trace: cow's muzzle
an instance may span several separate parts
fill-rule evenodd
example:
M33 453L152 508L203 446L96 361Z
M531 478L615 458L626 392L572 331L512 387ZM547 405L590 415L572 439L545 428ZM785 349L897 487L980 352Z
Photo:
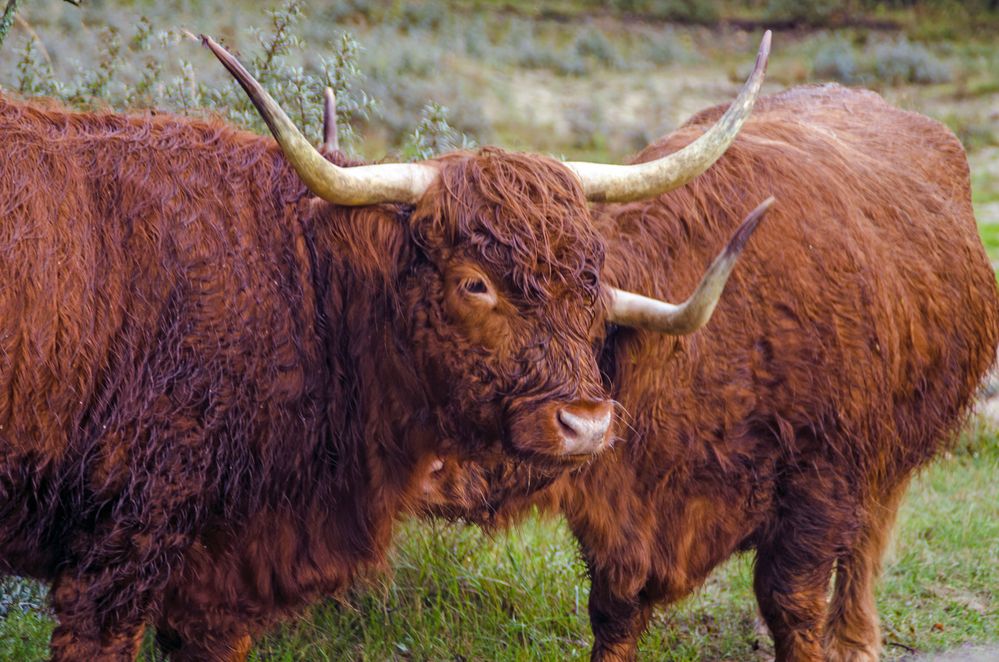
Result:
M524 412L514 417L509 432L509 442L516 453L549 459L574 461L583 460L610 447L614 436L615 407L613 401L580 399L570 402L548 402L529 412Z
M607 401L590 402L586 401L579 401L557 408L555 414L562 440L562 452L566 455L588 455L601 451L609 442L609 433L613 417L613 405Z

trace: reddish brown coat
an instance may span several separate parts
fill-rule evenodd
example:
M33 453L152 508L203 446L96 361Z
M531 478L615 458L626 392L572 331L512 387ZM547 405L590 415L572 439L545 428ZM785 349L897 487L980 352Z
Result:
M396 514L413 499L414 477L432 461L436 440L461 437L468 452L496 452L492 439L505 438L509 451L545 464L559 462L562 445L553 414L563 404L585 406L605 397L587 335L594 319L602 316L597 294L604 247L574 176L552 160L487 149L442 160L440 183L415 207L337 208L309 196L272 141L221 124L157 115L78 114L0 99L0 570L50 580L57 625L51 653L58 660L132 659L145 624L156 624L158 642L178 660L244 656L250 635L321 595L341 589L359 567L381 562ZM498 305L486 308L466 286L471 281L494 292Z
M668 604L692 592L718 564L740 549L756 550L756 591L762 612L776 639L778 659L876 660L880 642L872 592L884 545L907 480L952 440L999 343L999 309L994 275L979 239L971 206L967 160L959 141L939 122L891 107L873 93L828 86L799 88L761 100L735 143L715 166L692 183L655 201L594 207L596 223L608 242L605 283L672 300L683 299L745 213L771 193L778 201L746 250L708 327L681 339L619 328L603 341L600 361L610 387L629 419L617 447L574 474L550 473L547 483L513 465L446 465L428 484L438 512L493 524L511 521L532 503L561 508L580 542L593 579L590 610L595 637L594 659L631 659L653 604ZM642 153L639 161L670 153L691 141L724 110L714 107ZM828 607L825 594L835 565L837 590Z

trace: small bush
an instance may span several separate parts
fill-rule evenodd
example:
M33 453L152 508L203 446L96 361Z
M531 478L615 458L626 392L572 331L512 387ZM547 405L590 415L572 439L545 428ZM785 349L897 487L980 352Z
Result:
M448 121L456 130L479 139L489 136L491 127L487 121L480 100L465 92L460 81L454 78L443 78L435 80L427 80L411 77L372 77L365 83L370 95L378 100L377 116L368 127L377 132L386 134L389 144L401 146L403 153L407 152L406 146L414 128L426 114L425 110L429 103L439 102L447 109L446 116Z
M718 3L701 0L654 0L650 3L649 12L671 21L704 24L715 23L719 18Z
M487 59L492 48L492 43L489 36L483 16L477 16L467 25L462 35L462 39L465 53L470 56L477 59Z
M858 84L876 81L891 85L908 84L933 84L947 82L952 79L952 72L948 66L922 45L908 41L904 36L896 40L869 44L862 54L858 56L854 47L845 38L835 38L822 45L815 54L812 66L812 77L822 80L834 80L847 84Z
M443 4L432 2L416 2L403 4L400 13L399 24L402 29L433 30L441 28L447 20L447 11Z
M577 34L568 53L569 57L580 59L591 58L601 65L610 68L622 68L624 63L619 53L603 32L594 26L588 26Z
M591 99L585 99L574 104L567 109L565 115L573 140L573 146L577 148L592 149L602 147L606 140L608 128L602 105Z
M162 63L176 62L178 49L201 56L195 44L187 42L177 31L155 31L152 21L144 17L133 25L122 27L109 20L106 28L88 40L80 39L87 48L100 54L94 66L78 65L76 71L60 79L52 65L52 60L31 34L24 41L16 66L17 91L26 96L49 95L80 109L99 107L127 110L156 107L186 114L202 114L207 110L260 133L268 131L243 90L217 66L208 66L210 56L204 55L205 66L197 69L188 60L164 67ZM325 48L316 48L330 55L301 58L301 54L308 51L299 35L303 14L303 0L286 0L280 7L268 12L269 28L265 31L253 30L258 48L236 54L308 136L320 137L322 117L321 106L323 88L332 87L337 94L341 145L351 148L356 141L351 122L365 118L376 108L372 99L359 89L358 44L346 33L335 35ZM430 64L424 70L436 70Z
M903 37L896 41L878 45L874 50L875 70L879 79L896 84L903 83L932 84L948 82L953 77L950 68L920 44L910 42Z
M560 51L550 44L537 41L532 36L522 40L519 48L515 48L516 55L513 64L529 69L548 69L557 71L561 69L566 58L564 52Z
M7 618L13 611L24 612L32 611L41 612L47 611L47 590L43 585L35 581L11 576L0 578L0 617Z
M379 7L377 2L370 0L329 0L322 12L322 16L331 23L339 23L362 20L371 22L380 17L383 8Z
M453 127L448 120L448 108L432 102L423 109L421 119L406 141L403 151L403 157L412 160L425 160L442 153L462 149L470 149L476 144L471 138Z
M814 78L826 80L835 80L847 84L855 84L859 82L861 77L853 49L849 42L843 39L835 39L822 46L817 52L813 61L812 74Z
M817 26L827 24L841 12L844 11L844 3L840 0L770 0L766 7L765 14L766 18L770 20L794 22Z
M533 23L518 18L509 21L503 35L502 42L495 51L498 60L529 69L546 69L557 70L565 56L551 41L538 35Z
M719 16L718 3L701 0L612 0L611 6L620 11L650 14L668 20L680 22L705 24L717 21Z
M646 32L643 36L641 44L641 51L637 55L642 61L658 65L667 65L679 62L685 62L692 59L692 54L688 47L683 44L673 27L668 26L664 29L653 32Z

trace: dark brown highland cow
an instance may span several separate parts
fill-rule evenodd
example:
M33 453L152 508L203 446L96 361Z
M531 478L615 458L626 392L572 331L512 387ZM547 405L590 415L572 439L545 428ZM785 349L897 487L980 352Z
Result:
M684 187L652 201L593 206L594 227L607 240L602 282L662 297L689 290L710 254L734 228L742 211L759 195L773 193L779 201L732 280L710 326L693 336L677 338L613 327L602 340L599 362L609 391L622 407L624 440L581 469L540 474L516 464L439 463L426 485L435 512L495 526L511 522L532 504L563 512L580 543L591 577L590 615L595 638L593 660L631 660L655 604L669 604L689 594L722 562L739 550L755 550L755 592L780 660L876 660L881 649L874 589L884 548L909 478L951 440L996 352L999 328L995 277L979 239L971 207L967 161L959 141L940 123L888 106L877 94L834 86L802 87L762 100L732 146L710 171ZM724 109L707 110L638 156L639 163L673 152L700 134Z
M221 124L159 115L80 114L0 100L0 570L49 580L57 619L50 652L56 660L132 659L147 624L173 660L241 659L262 627L322 594L342 588L359 567L381 561L397 513L416 504L421 482L444 440L462 439L458 454L489 460L500 450L543 467L574 465L610 445L614 411L590 344L605 322L629 323L666 333L687 334L706 323L739 251L763 213L752 214L688 302L675 306L601 285L605 245L585 199L630 200L659 195L707 169L732 141L760 89L769 37L746 88L719 124L688 149L640 167L570 164L488 148L419 164L340 167L314 151L239 63L209 39L205 41L251 95L281 144ZM737 208L745 213L765 187L752 186Z

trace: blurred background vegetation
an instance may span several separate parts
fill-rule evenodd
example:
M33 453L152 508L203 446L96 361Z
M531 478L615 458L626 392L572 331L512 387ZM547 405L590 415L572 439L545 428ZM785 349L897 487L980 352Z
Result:
M184 114L216 113L251 130L265 132L252 107L214 58L184 33L210 33L234 51L316 143L320 138L322 88L337 90L341 144L351 154L371 160L424 158L455 148L490 143L588 160L622 161L699 110L732 99L750 68L763 29L776 30L766 92L827 80L875 89L897 105L927 114L948 124L965 144L971 163L975 209L987 248L999 260L999 0L459 0L455 2L387 0L83 0L79 7L60 0L0 0L0 80L5 96L50 96L76 108L163 109ZM259 644L253 659L585 660L591 640L585 610L588 586L571 537L560 522L536 518L514 531L491 537L465 527L410 522L403 527L389 577L376 576L341 601L330 601ZM972 428L955 451L916 481L900 518L899 534L879 596L888 659L973 642L999 642L999 484L999 444L988 428ZM750 557L728 563L705 588L674 611L658 611L642 649L648 660L767 659L773 649L754 629ZM51 623L41 586L8 578L0 583L0 660L44 660Z
M167 109L182 113L218 113L255 131L265 130L247 100L210 55L184 34L210 33L238 54L310 136L319 137L321 90L330 84L337 92L343 146L354 155L371 160L420 158L458 147L489 143L591 160L623 160L703 107L731 99L751 65L754 48L764 28L777 30L767 92L807 82L830 81L876 89L894 103L946 121L969 149L975 174L975 195L989 244L999 236L999 175L996 164L999 127L999 0L610 0L459 0L455 2L400 0L243 0L227 3L198 0L86 0L78 7L59 0L7 0L12 27L0 54L0 87L23 96L52 96L80 108Z

